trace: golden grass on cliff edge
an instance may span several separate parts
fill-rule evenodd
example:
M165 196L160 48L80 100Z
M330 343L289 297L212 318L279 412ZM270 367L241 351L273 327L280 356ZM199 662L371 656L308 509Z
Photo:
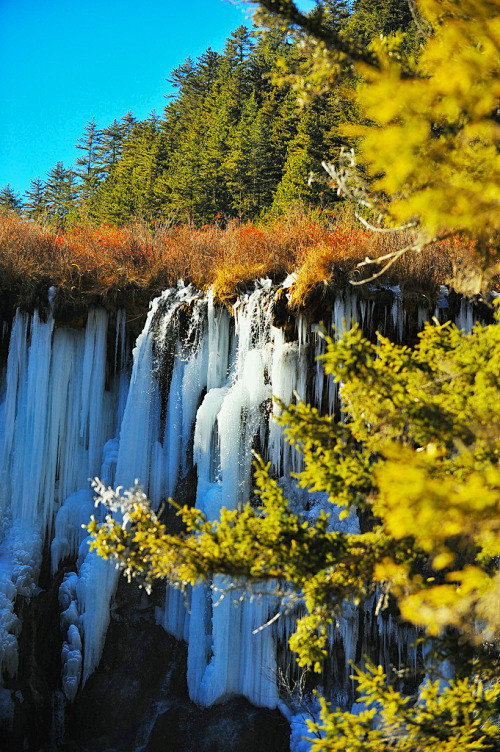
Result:
M324 226L301 212L294 212L284 221L259 225L231 222L223 229L217 225L196 228L186 225L148 228L144 223L135 223L119 228L109 226L81 227L62 233L20 218L14 214L0 214L0 287L11 294L19 305L29 306L35 291L53 285L70 301L123 304L130 292L149 298L181 279L203 289L213 284L217 298L227 301L249 286L255 278L269 277L278 282L294 271L297 276L291 291L290 306L297 309L306 306L319 287L345 285L355 272L357 264L367 256L375 258L399 247L409 239L389 235L369 233L349 225ZM469 260L473 257L472 245L458 238L450 238L418 254L406 254L394 265L383 281L426 292L451 280L456 259Z

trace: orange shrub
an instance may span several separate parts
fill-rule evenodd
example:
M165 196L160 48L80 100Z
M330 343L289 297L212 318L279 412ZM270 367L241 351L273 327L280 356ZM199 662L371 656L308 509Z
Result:
M377 258L409 242L410 237L371 233L353 227L349 219L340 215L339 226L323 226L300 211L294 211L284 220L256 226L251 223L230 222L223 230L218 224L197 228L187 225L148 228L145 224L137 223L119 228L105 225L99 227L81 226L65 233L58 233L12 214L0 214L0 287L11 292L19 303L26 306L33 305L34 295L40 296L41 287L55 284L66 301L99 302L109 305L126 305L129 297L149 298L182 278L202 289L214 284L216 293L221 300L228 300L258 277L268 276L278 282L291 272L298 274L291 291L291 306L296 307L306 306L312 295L329 286L345 285L352 276L370 276L376 267L355 268L366 256ZM405 254L384 276L384 281L399 284L407 290L429 291L452 278L458 266L471 265L473 246L459 238L450 238L419 254Z

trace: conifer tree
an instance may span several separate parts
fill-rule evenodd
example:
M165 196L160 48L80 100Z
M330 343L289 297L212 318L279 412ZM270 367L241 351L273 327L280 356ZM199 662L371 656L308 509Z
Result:
M227 139L228 153L222 165L222 173L229 192L230 211L241 218L248 218L254 216L258 211L260 200L259 186L260 182L259 170L263 160L257 156L258 136L255 126L258 116L258 108L255 95L253 92L243 107L239 120L229 132Z
M101 134L98 130L94 118L87 125L83 135L75 147L84 153L76 159L76 165L79 169L74 172L80 182L79 191L81 199L84 203L88 202L93 196L95 192L101 175L101 170L98 160Z
M315 114L310 107L301 116L296 134L289 144L283 176L275 195L275 203L279 206L285 206L300 199L307 203L317 198L315 187L308 183L309 176L317 170L318 163L313 154L315 139L319 134Z
M11 212L20 213L22 207L22 203L19 195L11 188L10 184L8 184L2 188L0 192L0 211L5 212Z
M46 187L45 191L49 220L53 225L59 229L64 229L68 224L76 209L77 189L75 174L71 169L65 169L62 161L59 161L51 171L47 174Z
M157 160L158 146L160 135L157 115L153 113L145 122L132 124L129 133L125 136L121 145L121 157L111 169L108 176L99 187L94 204L95 215L102 222L121 223L136 217L149 219L156 216L157 210L154 189L158 165Z
M30 181L30 187L26 193L26 198L24 202L24 213L31 219L39 221L45 219L47 215L47 208L46 186L38 176L36 179Z
M415 23L407 0L354 0L350 20L344 24L347 35L352 35L360 44L367 45L375 38L380 35L387 36L399 31L405 32Z
M117 162L121 154L121 148L125 132L124 125L115 119L112 123L103 129L96 145L95 153L95 157L100 176L103 178L107 177L113 167Z
M189 59L171 74L170 82L178 91L178 95L165 107L165 120L162 124L162 150L168 154L163 173L159 176L158 187L167 198L167 204L162 207L164 213L166 209L184 218L213 219L213 211L208 218L204 212L204 202L199 198L205 191L201 169L205 148L205 141L212 105L213 89L220 64L221 56L209 48L195 63Z

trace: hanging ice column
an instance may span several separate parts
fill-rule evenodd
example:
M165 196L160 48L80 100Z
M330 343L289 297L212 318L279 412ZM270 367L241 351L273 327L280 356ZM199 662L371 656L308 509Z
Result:
M215 308L211 296L208 302L208 359L207 392L196 414L193 458L198 474L196 505L212 520L217 519L221 508L235 509L251 499L252 450L254 446L270 459L275 473L288 478L290 471L300 469L301 458L284 442L281 427L269 418L280 409L271 402L273 394L287 404L296 398L306 399L310 347L316 336L303 318L298 320L298 341L287 341L284 331L272 325L276 292L267 280L252 293L241 297L234 307L234 336L227 311ZM277 671L277 630L272 628L259 629L272 617L277 607L270 594L238 601L242 591L234 590L239 584L217 576L211 586L199 585L192 590L190 608L186 611L183 597L168 587L165 608L160 618L165 628L177 637L188 641L188 685L191 698L200 704L209 705L231 694L242 694L258 705L274 707L278 704ZM372 313L367 303L358 315L358 301L354 295L346 294L335 304L334 323L342 327L342 321L367 317ZM316 506L328 507L325 494L320 501L303 491L300 495L301 511L306 512L305 495L312 515L316 513ZM177 364L176 360L167 411L168 416L176 399L180 412L186 394L173 391ZM311 364L316 371L314 385L322 395L324 378L321 364ZM329 394L329 401L333 402L336 394ZM232 588L222 597L229 584Z
M298 458L283 441L279 426L270 422L272 393L288 403L296 391L323 409L335 409L337 392L311 354L323 352L323 342L303 318L297 322L298 341L287 341L284 331L272 327L274 292L267 281L237 302L234 320L210 298L182 284L164 293L153 305L134 354L134 374L129 392L125 360L125 315L117 316L114 369L106 363L108 315L102 310L90 309L85 331L54 327L54 322L17 313L12 326L9 356L0 400L0 663L5 673L15 673L17 662L17 635L21 626L14 612L14 599L35 593L44 535L53 531L52 556L54 571L62 559L80 554L78 572L67 576L60 593L65 642L63 648L63 685L67 698L74 698L83 672L84 680L97 666L109 618L109 604L116 582L115 570L96 557L88 557L82 529L94 508L87 478L99 473L106 483L129 485L138 477L155 504L174 493L178 479L189 472L192 452L198 473L197 503L214 520L222 505L233 509L251 498L251 446L268 456L278 477L300 467ZM163 621L172 633L189 640L188 678L191 696L206 705L231 693L243 693L258 705L276 705L276 630L266 629L253 635L273 611L272 600L266 597L236 606L229 595L218 606L219 592L198 587L192 594L191 617L178 593L169 589ZM393 289L393 301L375 322L375 304L344 291L335 300L331 323L341 327L343 321L359 320L370 335L376 326L402 336L407 322L401 295ZM464 301L457 322L468 330L472 323L472 306ZM436 312L448 317L445 287ZM314 503L309 495L301 504L311 512ZM419 311L420 324L427 313Z
M297 384L296 369L299 362L297 345L287 344L279 331L272 327L272 310L275 294L267 280L251 294L242 297L235 306L234 333L232 337L229 316L224 309L215 307L210 296L208 302L208 372L205 380L208 390L196 414L193 455L198 473L196 504L212 520L218 518L221 508L235 509L251 499L251 473L252 449L256 441L261 451L265 450L272 394L274 390L285 399L289 397L285 384ZM166 605L161 620L167 630L188 640L188 684L191 698L200 704L209 705L232 694L242 694L258 705L275 707L278 701L276 678L276 647L272 629L260 629L273 612L273 599L266 594L239 602L240 591L233 589L239 583L231 583L231 590L225 594L229 581L217 576L211 587L199 585L192 590L189 614L185 609L182 597L171 589L167 589ZM175 397L171 390L167 414ZM282 364L280 369L272 365L276 359ZM272 383L272 373L278 373L278 378ZM182 390L182 405L188 394Z
M88 552L88 538L82 540L80 535L79 548L78 574L72 573L66 576L60 589L61 623L66 635L62 652L63 674L63 689L68 699L73 700L81 682L85 683L97 666L101 656L110 617L110 601L115 592L118 580L118 572L113 563L103 560L94 552ZM120 436L106 443L100 476L109 484L117 483L128 487L134 484L135 478L140 477L147 490L151 464L151 448L156 445L159 419L159 400L158 387L154 376L152 344L153 337L152 324L158 300L149 313L143 332L137 341L133 356L134 361L129 390L120 429ZM56 535L59 523L67 516L72 516L73 529L84 524L83 517L88 521L93 510L92 495L86 491L69 498L58 514L56 522ZM53 568L57 567L58 558L54 556L54 545L53 541Z
M297 341L287 341L284 331L272 327L274 292L267 282L252 293L242 296L235 306L233 339L227 312L215 308L210 297L208 304L208 359L207 392L196 414L193 458L198 474L196 504L212 520L217 519L222 506L232 510L251 499L251 449L255 445L270 458L274 470L287 484L287 495L293 499L296 509L312 519L320 509L330 512L333 529L359 531L357 518L341 521L324 494L309 494L286 481L291 471L300 469L300 459L284 441L280 427L268 418L280 409L271 403L272 394L289 404L297 392L300 399L312 399L320 409L324 404L331 411L336 410L337 390L332 379L325 379L321 362L311 362L311 349L317 355L324 351L317 327L310 328L304 318L297 321ZM229 582L217 576L211 587L199 585L192 590L189 612L185 607L184 599L175 590L167 589L165 611L159 616L165 628L177 637L188 641L188 683L191 699L206 706L231 694L244 694L255 704L273 707L277 704L276 667L277 639L290 632L291 624L280 623L280 628L257 631L277 608L269 596L238 602L238 583L230 583L233 590L220 599ZM335 300L328 332L339 339L344 328L359 320L368 335L373 335L374 301L361 299L348 289ZM392 290L393 302L383 316L397 336L403 335L404 311L398 294ZM342 624L337 639L347 657L354 657L357 631L352 626L354 617ZM176 369L180 367L177 359L174 367L167 413L182 412L187 393L174 385ZM164 444L175 441L176 421L167 422ZM348 684L349 669L344 665L341 683ZM308 365L312 369L311 382L308 386Z
M80 524L89 520L74 513L82 509L81 493L85 496L84 505L88 511L88 490L80 491L77 505L74 498L76 490L88 488L88 476L99 471L102 446L114 430L115 395L105 390L107 315L103 310L91 309L85 332L68 329L55 329L52 314L43 322L36 311L32 317L18 312L13 320L3 399L0 409L0 497L1 522L0 535L0 665L11 676L17 669L17 635L21 626L14 612L14 600L20 595L28 598L36 591L43 539L51 531L56 513L67 496L71 501L58 523L52 549L56 560L68 556L79 542Z
M190 340L197 321L204 321L203 315L197 316L197 310L206 308L201 295L190 287L180 286L176 289L167 290L152 303L143 331L137 341L133 354L133 368L119 435L105 444L100 475L107 484L129 488L138 478L154 504L158 504L166 491L175 486L179 468L172 465L172 457L180 459L188 444L200 392L206 383L207 369L203 337L197 340L194 354L187 345L175 362L171 388L180 390L182 395L180 420L166 418L167 425L176 428L162 445L161 418L160 372L161 360L157 353L179 345L182 313L189 309L190 315L186 340ZM79 545L78 574L71 573L65 577L60 591L61 621L66 636L62 651L63 671L63 688L68 699L74 700L80 681L83 685L96 668L101 656L110 617L110 603L118 583L118 571L113 564L88 551L88 538ZM69 539L58 532L70 519L70 529L75 531L88 521L92 511L92 497L88 490L71 495L60 510L56 523L56 537L53 543L53 567L58 568L60 540ZM75 554L80 536L72 537L67 547ZM176 395L172 395L170 413L175 413ZM83 401L85 409L90 401ZM122 401L118 398L118 411Z
M220 379L215 379L197 414L194 449L198 472L197 504L211 520L217 518L222 506L233 510L251 499L251 450L257 436L264 443L271 393L270 375L272 358L271 329L273 293L265 287L242 299L235 313L236 354L228 381L223 385L224 368L219 369ZM274 602L267 595L239 601L240 592L233 590L223 594L229 583L225 578L216 577L210 591L200 584L192 594L188 657L188 683L191 697L202 704L209 705L231 694L242 694L258 705L275 707L277 702L275 645L271 629L258 630L268 619ZM213 338L210 344L216 347L220 342L220 330L227 331L223 313L218 321L212 323ZM224 353L230 348L225 344Z

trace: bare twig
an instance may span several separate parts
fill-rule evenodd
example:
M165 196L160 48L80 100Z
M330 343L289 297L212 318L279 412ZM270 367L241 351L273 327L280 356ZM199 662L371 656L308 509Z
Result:
M369 193L368 186L355 170L356 164L354 150L347 151L343 146L339 155L339 167L323 161L322 166L329 176L337 186L337 193L351 199L356 203L363 206L368 209L374 210L374 202Z
M351 280L352 286L357 286L371 282L380 277L402 256L410 251L421 252L422 248L421 244L413 243L399 250L381 257L378 259L371 259L367 257L364 261L358 264L357 268L372 264L378 264L387 259L390 259L382 268L370 277L358 281Z
M282 613L281 611L278 611L275 615L266 622L257 628L252 631L252 634L257 634L263 630L271 625L281 617Z
M396 233L404 230L417 228L419 222L415 221L409 222L408 224L402 225L395 227L378 227L367 221L362 216L355 212L355 217L368 229L371 231L383 233Z
M425 39L431 36L433 32L432 25L425 19L421 15L418 10L415 0L407 0L410 11L416 26L424 38Z

